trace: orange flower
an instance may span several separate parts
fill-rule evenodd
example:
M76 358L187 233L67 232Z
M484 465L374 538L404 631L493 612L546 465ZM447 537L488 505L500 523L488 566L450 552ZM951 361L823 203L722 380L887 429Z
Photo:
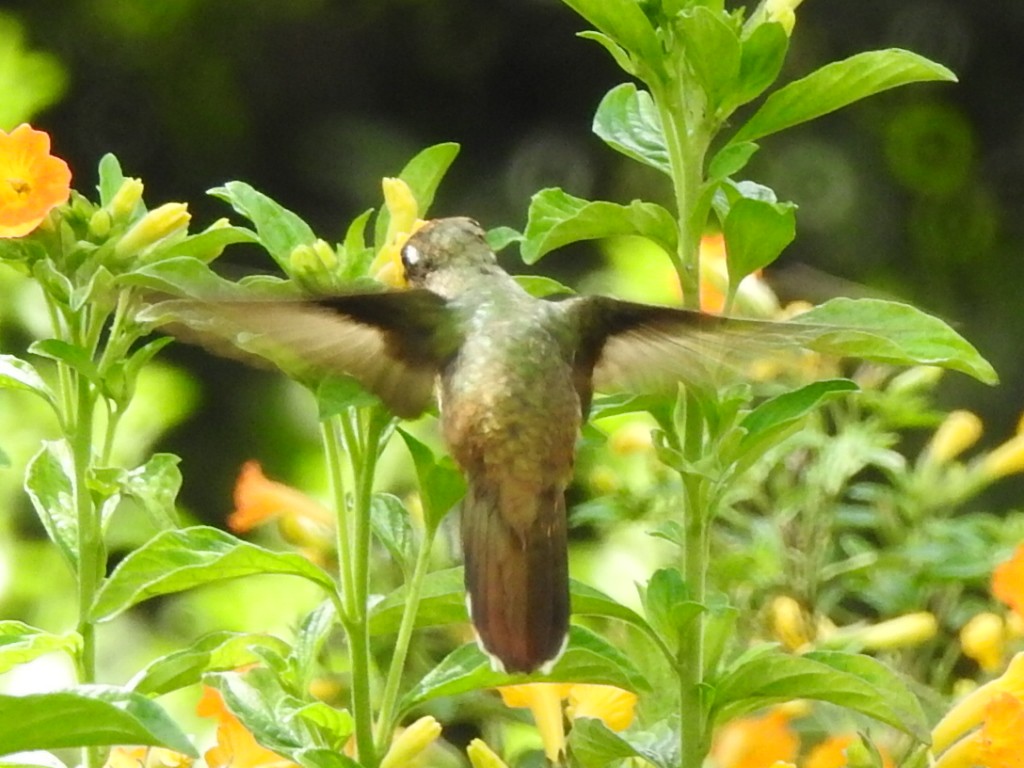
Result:
M20 237L33 231L53 208L68 201L70 193L71 172L64 160L50 155L50 137L44 132L35 130L23 123L9 133L0 130L0 238Z
M1024 768L1024 702L1015 695L1004 692L993 698L986 704L981 728L960 740L942 754L934 764L935 768L972 768L979 765L988 768Z
M728 723L717 733L712 750L715 765L721 768L768 768L779 761L793 762L799 749L799 739L789 724L790 715L782 709L775 709L763 716L743 718Z
M845 768L849 764L847 750L856 740L856 736L849 734L843 734L828 737L810 750L803 764L803 768ZM891 768L892 762L888 755L882 753L883 766Z
M298 768L297 765L258 744L253 736L227 708L219 692L212 687L204 687L202 696L195 710L199 716L217 720L217 744L205 753L204 758L209 768Z
M1016 614L1024 617L1024 544L1017 547L1012 557L995 568L992 578L992 591L997 598L1010 606Z
M245 532L282 516L291 516L323 526L331 526L333 517L328 510L305 494L287 485L270 480L264 475L258 461L249 461L244 464L237 480L234 492L235 511L227 519L227 526L234 532Z

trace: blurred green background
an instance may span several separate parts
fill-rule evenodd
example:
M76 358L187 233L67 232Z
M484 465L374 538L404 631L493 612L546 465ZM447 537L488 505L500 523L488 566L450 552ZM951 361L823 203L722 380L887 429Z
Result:
M169 200L187 200L200 227L230 212L204 192L231 179L243 179L304 216L324 239L339 240L349 219L380 201L380 177L395 174L418 149L439 141L458 141L463 150L431 210L434 215L470 214L489 226L523 227L530 194L555 184L578 196L617 200L666 198L662 178L607 149L588 129L603 92L625 78L599 46L573 37L586 25L556 0L26 0L0 4L0 127L9 128L27 116L53 136L54 152L70 161L77 188L88 193L96 183L95 165L104 152L116 152L127 174L143 178L150 206ZM798 238L779 264L808 266L831 277L780 280L784 294L818 299L841 290L843 279L906 300L949 320L993 362L1004 382L995 390L958 376L946 377L945 403L977 410L987 423L986 445L996 445L1011 433L1024 403L1020 258L1024 227L1024 105L1017 80L1024 69L1024 4L1018 0L805 0L782 81L861 50L899 45L951 66L961 79L958 85L917 85L889 93L764 142L748 173L798 204ZM220 524L230 507L231 485L242 461L259 457L270 475L300 480L316 446L313 405L276 378L175 345L165 356L198 374L199 387L173 390L173 398L195 397L195 407L157 446L183 456L183 502L197 517ZM539 267L571 282L600 264L600 249L589 245L550 255ZM270 260L242 250L224 257L241 269L270 270ZM0 327L2 346L17 351L23 331ZM1000 486L1008 504L1020 504L1021 482Z

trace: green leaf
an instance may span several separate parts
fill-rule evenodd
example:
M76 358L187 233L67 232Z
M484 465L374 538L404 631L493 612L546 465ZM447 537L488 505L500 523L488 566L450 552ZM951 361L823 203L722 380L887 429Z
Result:
M800 420L807 414L832 397L859 390L858 384L848 379L833 379L814 382L796 390L784 393L761 403L743 418L740 424L747 432L744 441L754 441L767 432Z
M815 326L813 339L805 344L810 348L826 354L855 357L882 363L898 365L934 365L962 372L988 384L998 383L997 373L974 347L944 322L909 305L874 299L856 299L841 298L831 300L800 315L791 322L797 326L805 324Z
M303 618L296 633L294 645L290 658L302 681L301 690L307 690L318 669L317 662L321 650L338 623L336 608L333 601L325 600Z
M31 392L42 398L53 407L56 403L53 393L32 364L15 356L5 354L0 356L0 388L14 389Z
M727 145L717 152L709 163L708 172L709 179L713 181L722 180L733 175L743 169L755 152L759 149L758 145L752 142L740 142Z
M661 206L636 200L627 205L601 201L589 201L574 197L557 188L548 188L537 193L532 197L521 252L524 261L530 265L550 251L577 241L623 235L640 235L649 238L670 254L676 251L677 232L676 223L670 213Z
M351 726L351 719L347 713L339 712L334 716L329 714L327 705L308 704L285 691L276 677L267 669L257 668L245 673L218 673L207 678L221 693L229 709L256 738L260 744L308 768L358 768L358 764L343 756L335 747L344 729Z
M460 150L460 144L448 142L427 147L409 160L400 173L399 178L407 184L417 204L419 218L425 218L434 198L437 188ZM385 207L381 207L375 223L375 243L378 250L383 246L390 219L390 211Z
M812 699L830 702L856 711L892 726L924 742L929 741L929 725L920 704L900 677L879 662L867 656L830 651L818 651L799 656L773 651L752 654L729 670L714 686L714 718L719 724L771 704L797 699Z
M610 90L601 101L595 114L592 127L593 132L610 146L628 157L652 167L671 176L671 166L659 114L650 93L639 89L632 83L624 83Z
M55 360L64 363L91 381L99 381L101 377L89 351L83 347L60 340L51 338L33 342L28 349L30 353Z
M404 571L408 569L414 555L415 537L410 521L409 513L400 499L391 494L379 493L373 495L371 503L371 524L374 534Z
M413 460L417 476L424 516L424 523L428 531L435 531L444 518L466 493L466 481L450 460L439 460L428 447L403 429L398 430Z
M416 627L435 626L468 621L465 600L463 567L454 567L428 573L422 583L419 607L416 614ZM403 585L372 606L369 615L369 632L374 635L397 633L408 597L406 587Z
M128 686L132 690L148 696L159 696L198 683L207 672L232 670L258 662L261 658L256 649L269 648L283 655L289 651L288 645L278 638L268 634L220 631L205 635L194 642L189 647L177 650L158 658L151 662L133 677Z
M178 528L178 519L175 502L182 483L182 477L178 465L181 459L173 454L159 453L153 455L145 464L132 470L124 471L120 478L121 491L138 502L157 528L162 529Z
M761 23L756 26L748 37L742 41L740 68L737 86L729 100L729 111L756 98L776 80L784 62L789 46L789 37L780 23Z
M31 460L26 470L25 490L47 533L71 567L77 570L78 558L78 525L74 497L74 464L69 448L64 441L44 441L40 450Z
M245 228L236 226L217 226L209 228L202 232L190 236L166 250L162 258L186 257L195 259L207 263L218 257L226 246L239 243L260 243L257 233Z
M135 271L117 277L118 284L137 286L174 295L184 295L197 298L224 299L241 293L240 284L225 279L216 274L205 262L193 257L177 256L148 264ZM294 286L282 280L261 276L260 285L265 288L269 284L279 286L279 295L286 290L294 292ZM145 310L141 315L143 321L150 322L155 320ZM247 296L253 296L251 290Z
M97 188L102 206L108 206L125 180L124 174L118 158L113 153L105 153L98 165L99 182Z
M334 593L334 585L329 575L306 559L296 554L275 552L241 540L212 527L199 526L179 530L165 531L131 553L120 563L100 590L93 607L92 616L95 621L109 620L133 605L155 596L172 593L223 580L261 574L277 574L297 576L317 584L330 594Z
M730 291L734 292L745 277L775 261L785 247L795 239L795 206L789 203L772 203L744 197L732 204L723 224L723 233L725 238Z
M674 568L661 568L652 575L643 592L644 607L650 623L664 640L668 647L674 650L678 648L680 633L688 624L697 618L705 609L701 604L690 599L689 592L680 572Z
M8 671L14 667L32 660L44 654L56 651L65 651L73 655L81 645L81 638L75 631L56 635L15 620L0 621L0 674Z
M618 66L630 75L637 75L637 70L630 57L627 51L608 36L596 31L585 31L577 33L578 37L594 41L603 47L613 58Z
M634 0L562 0L573 10L593 25L602 33L656 71L661 69L663 54L657 35L649 20Z
M510 675L492 670L488 659L475 643L469 643L453 651L411 689L402 700L401 709L404 710L439 697L456 695L476 690L526 682L581 682L614 685L633 692L650 690L650 685L628 658L602 638L589 630L575 625L570 627L568 647L549 674Z
M486 232L486 240L491 249L496 253L499 252L510 245L514 242L521 242L523 235L514 228L506 226L500 226L491 229Z
M688 63L708 98L709 112L714 113L734 88L740 73L741 47L737 28L726 21L728 17L723 13L714 11L702 6L697 6L680 13L676 23L681 27L684 38L684 52Z
M293 249L300 244L312 244L316 238L314 232L300 217L242 181L231 181L223 186L209 190L208 194L228 202L236 211L247 218L254 224L260 241L277 263L287 272L290 267L290 256Z
M9 456L0 447L0 468L7 468L11 466L11 462Z
M0 723L16 723L17 727L0 727L0 754L24 751L128 744L165 747L198 758L195 748L170 717L159 705L142 695L111 686L84 685L71 689L49 693L18 696L0 694Z
M734 135L730 143L754 140L829 113L874 94L909 83L929 81L955 81L956 77L950 70L917 54L902 49L888 49L860 53L844 60L826 65L800 80L792 82L772 93L754 115Z
M661 738L649 739L651 744L641 744L639 736L652 735L650 731L644 734L618 734L612 731L599 719L587 717L574 720L568 741L571 754L583 765L593 768L598 768L616 760L638 757L659 768L674 768L679 765L678 742L673 729L662 727L656 735Z
M517 275L513 277L517 283L532 296L536 298L544 298L549 296L570 295L574 293L572 289L556 280L545 276L531 275Z

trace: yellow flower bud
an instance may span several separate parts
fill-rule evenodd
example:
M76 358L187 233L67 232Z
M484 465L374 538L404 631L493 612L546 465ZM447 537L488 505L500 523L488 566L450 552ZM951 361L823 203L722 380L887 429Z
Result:
M942 464L950 461L975 444L981 436L983 427L981 419L975 414L966 410L954 410L948 415L936 430L924 453L925 460L937 464Z
M110 232L112 222L110 213L106 210L101 208L96 211L90 218L88 226L88 233L90 238L95 241L103 240Z
M598 465L593 468L589 474L588 481L594 492L601 495L607 495L616 492L620 487L620 480L618 474L610 467L606 465Z
M409 764L426 749L437 740L441 733L442 728L438 721L432 716L423 716L403 731L395 738L380 764L380 768L408 768Z
M636 694L612 685L592 684L576 684L570 688L568 697L569 703L565 711L570 719L585 718L598 718L610 729L617 732L625 730L632 722L637 701Z
M908 614L861 629L856 635L862 648L876 650L910 647L923 643L935 636L938 628L937 621L934 615L928 612L918 612Z
M810 643L811 639L806 620L799 602L787 595L780 595L773 599L770 610L772 627L776 637L788 650L794 651L802 649Z
M1006 628L1002 617L990 612L984 612L976 615L969 620L960 631L960 640L963 652L978 663L985 672L992 672L1001 666L1005 649L1006 635Z
M943 752L964 734L981 723L984 718L986 707L1001 694L1008 693L1018 698L1024 697L1024 653L1019 653L1012 658L1007 669L1002 676L978 688L957 704L944 716L932 731L932 753L937 755Z
M991 481L1013 474L1024 472L1024 434L1018 434L995 449L981 459L977 465L978 472L985 478Z
M127 222L133 216L142 197L144 186L141 179L126 177L108 205L110 214L115 222Z
M119 259L142 253L169 237L186 231L191 217L187 210L187 205L183 203L167 203L147 213L142 219L135 223L115 245L114 254Z
M411 190L403 179L387 177L382 180L382 188L386 206L390 215L386 239L388 243L393 242L401 232L409 234L418 215L418 204Z
M507 764L480 739L477 738L472 740L466 749L467 755L473 768L508 768Z
M300 275L310 275L316 272L318 264L318 257L312 246L305 244L301 244L293 248L289 256L289 260L292 271Z

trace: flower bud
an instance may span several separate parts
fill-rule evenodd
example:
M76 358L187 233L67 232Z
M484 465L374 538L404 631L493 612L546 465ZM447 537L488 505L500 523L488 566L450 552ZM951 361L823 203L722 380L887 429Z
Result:
M318 258L311 245L305 244L301 244L293 248L289 256L289 261L292 271L297 275L313 275L316 271L318 262Z
M943 369L936 366L928 366L923 365L910 368L894 376L889 383L888 391L895 394L908 394L932 388L936 385L943 375Z
M624 456L640 453L649 452L652 448L653 442L651 434L651 427L647 424L640 422L630 422L613 432L608 441L609 448L613 453Z
M165 203L149 212L131 227L115 245L114 252L116 258L124 259L130 256L143 253L167 238L186 231L191 217L185 203Z
M791 35L793 29L795 24L795 8L799 6L802 0L767 0L765 7L766 19L771 22L779 22L783 27L787 35Z
M1005 623L1000 616L990 612L983 612L972 617L963 627L960 632L960 642L964 654L976 661L984 671L991 672L999 668L1002 664L1007 633Z
M788 650L795 651L802 649L810 643L811 639L807 624L800 604L793 598L787 595L780 595L773 600L770 609L772 627L776 637Z
M855 635L864 649L881 650L914 646L925 642L935 636L938 626L935 616L928 612L915 612L863 628Z
M1024 434L1018 434L995 449L981 459L977 466L979 473L988 480L992 481L1013 474L1024 472Z
M380 764L380 768L407 768L414 759L438 739L442 730L440 723L433 716L423 716L403 731L395 738Z
M965 410L954 410L947 416L937 429L925 450L924 454L925 460L937 464L942 464L950 461L975 444L981 436L983 427L981 420L976 414Z
M132 218L142 197L144 186L140 179L128 177L123 180L121 185L107 206L113 221L120 223L127 222Z
M328 243L321 239L316 239L313 245L313 249L321 266L330 273L336 270L338 265L338 259L336 250L329 245Z
M88 234L90 239L94 241L100 241L106 238L110 231L112 222L110 213L106 210L101 208L97 210L90 218L88 226Z
M472 740L466 749L466 753L473 768L508 768L507 764L480 739L477 738Z

